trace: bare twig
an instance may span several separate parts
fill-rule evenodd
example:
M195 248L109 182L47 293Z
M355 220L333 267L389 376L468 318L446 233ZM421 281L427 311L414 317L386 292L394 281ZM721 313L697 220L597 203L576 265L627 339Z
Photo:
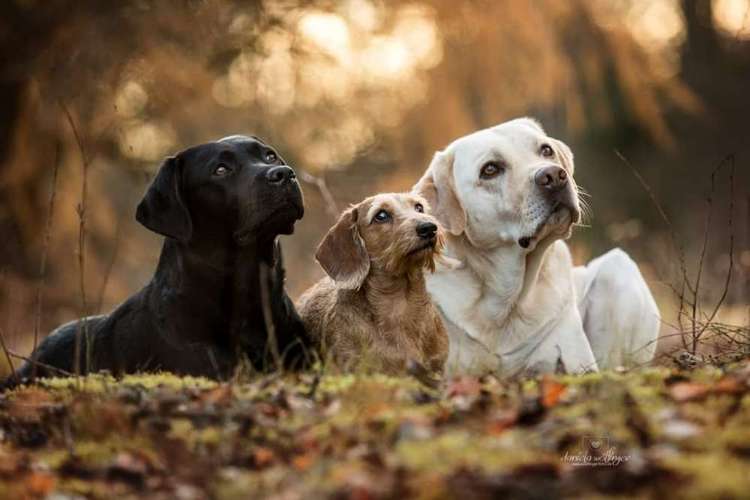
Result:
M732 275L734 263L734 237L733 216L735 200L734 187L735 161L734 155L730 155L727 159L730 165L729 179L730 187L729 214L729 265L722 293L702 329L698 332L697 336L698 340L713 321L724 302L727 296ZM722 162L712 174L712 186L714 181L714 177L726 162Z
M44 363L37 360L32 359L28 357L20 355L14 352L9 350L8 352L10 356L26 361L26 362L35 364L41 367L55 372L68 377L75 375L67 371Z
M728 330L719 328L714 322L719 311L727 297L734 267L734 215L735 195L734 191L735 155L727 155L711 173L711 186L707 201L707 214L703 240L698 260L696 276L694 282L688 275L683 246L677 239L674 228L658 200L642 176L620 153L616 151L617 156L629 167L648 194L670 231L672 242L678 253L682 278L679 291L674 286L670 286L679 300L679 309L677 313L678 326L676 335L680 337L683 348L691 354L696 355L702 338L707 329L715 330L710 337L723 336L736 344L737 340L729 334L737 334L738 326ZM703 314L701 306L701 287L704 267L708 251L708 243L713 221L713 205L717 178L721 170L728 165L730 166L729 179L730 189L729 212L729 266L721 295L710 314ZM685 319L690 321L689 329L685 327Z
M678 254L681 271L688 287L691 287L688 277L685 255L683 246L678 238L674 227L661 204L650 186L639 172L619 151L615 150L615 154L622 160L625 165L629 167L641 185L647 193L651 200L670 232L671 241Z
M122 216L117 219L115 233L115 238L114 247L107 265L102 283L97 296L97 304L94 310L96 315L100 314L103 306L104 297L109 280L112 271L119 252L119 246L121 241L122 221L123 217Z
M679 309L677 313L677 320L679 327L679 331L684 331L685 329L683 319L685 312L685 295L686 281L684 278L681 282L681 288L678 293L674 287L672 288L676 295L679 299ZM681 336L681 341L685 350L689 350L690 348L687 337Z
M320 192L326 205L325 207L327 212L335 219L339 216L339 212L337 204L327 185L324 177L315 176L305 171L298 171L298 174L301 180L305 182L316 186Z
M15 368L6 345L5 342L5 332L0 328L0 345L4 353L13 377L17 380L17 376L15 370ZM5 292L5 285L7 277L7 269L4 268L0 270L0 292Z
M707 200L707 213L702 246L700 253L697 272L695 282L695 292L693 298L691 313L692 335L692 346L691 353L695 354L697 350L698 339L697 330L697 316L699 309L699 305L700 297L699 292L711 227L713 211L713 198L715 190L715 178L716 170L711 174L711 188Z
M45 280L48 251L51 234L52 221L54 213L57 185L57 181L61 156L61 145L58 140L55 147L55 158L51 189L48 205L47 216L44 233L42 250L38 280L36 294L36 304L33 345L31 357L35 359L37 350L41 325L42 307L42 292ZM37 365L33 363L32 367L31 378L32 382L36 379Z
M11 375L17 382L17 376L13 362L11 358L10 352L5 342L5 332L0 328L0 346L1 346L7 362L11 371Z
M77 207L77 212L79 219L78 252L78 257L81 299L82 307L82 319L76 331L75 347L74 352L74 365L77 379L81 372L80 362L81 348L81 334L85 335L88 341L88 321L87 323L88 309L85 285L85 243L86 221L86 207L88 184L88 180L89 160L86 154L85 148L73 118L65 104L60 100L60 106L64 113L73 133L81 155L82 163L82 183L81 200ZM91 342L87 342L87 351L89 343ZM87 363L89 360L89 356L87 356Z

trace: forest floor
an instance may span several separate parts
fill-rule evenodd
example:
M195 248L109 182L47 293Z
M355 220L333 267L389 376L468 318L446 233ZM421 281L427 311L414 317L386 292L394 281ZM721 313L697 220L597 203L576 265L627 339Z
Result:
M489 498L626 497L747 498L750 491L750 362L685 372L663 368L576 376L558 375L502 382L492 378L457 378L432 389L413 379L358 375L270 375L245 383L221 383L164 374L126 377L117 381L107 376L51 380L0 395L0 498L176 498L180 499L269 497L288 498Z

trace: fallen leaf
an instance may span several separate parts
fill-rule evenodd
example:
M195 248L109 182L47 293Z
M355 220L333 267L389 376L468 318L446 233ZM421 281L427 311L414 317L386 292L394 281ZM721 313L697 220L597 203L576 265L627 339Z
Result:
M49 392L43 389L36 387L29 387L18 391L9 402L6 411L11 418L26 422L39 422L42 417L42 410L53 406L53 399Z
M311 453L304 453L293 457L291 462L294 467L299 470L302 471L306 470L314 463L315 459L314 455Z
M669 393L672 399L677 402L682 402L698 400L706 397L709 393L711 389L708 385L702 383L692 382L679 382L672 385L669 389Z
M42 472L32 472L26 477L25 484L28 490L33 496L45 497L54 489L56 482L56 478L50 474Z
M514 411L508 411L500 414L491 419L486 428L487 434L494 435L499 435L509 428L516 424L519 415Z
M747 385L742 381L736 377L730 375L723 377L714 385L713 390L715 393L722 394L740 394L746 392L748 389Z
M450 398L458 396L462 396L475 397L479 395L481 389L481 385L478 379L474 377L464 376L451 380L447 387L447 396Z
M215 405L224 405L230 402L232 399L233 394L231 385L227 384L222 384L217 387L203 393L201 398L203 402Z
M18 470L21 463L21 458L19 454L8 453L0 449L0 477L9 477L17 473Z
M542 405L546 408L550 408L556 406L566 391L566 385L563 384L554 380L550 376L546 376L542 379L541 386L541 399Z
M270 465L275 459L275 454L271 449L263 447L259 447L254 451L253 456L256 467L264 467Z

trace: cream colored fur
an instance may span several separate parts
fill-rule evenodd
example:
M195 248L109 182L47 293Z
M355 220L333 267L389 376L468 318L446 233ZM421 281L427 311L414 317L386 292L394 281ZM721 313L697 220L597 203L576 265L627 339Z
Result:
M453 373L475 373L492 372L508 375L559 370L577 372L647 362L653 358L660 322L659 310L637 266L622 250L615 249L583 267L574 267L565 241L580 214L572 153L564 142L548 137L540 125L531 119L521 118L459 138L434 156L429 168L413 189L428 200L447 233L445 256L459 261L461 265L441 266L426 279L429 292L442 314L451 343L446 369ZM545 166L564 167L575 199L569 208L550 202L533 179L536 173ZM489 180L480 177L480 169L490 161L504 166L501 174ZM544 144L552 148L553 156L541 155Z

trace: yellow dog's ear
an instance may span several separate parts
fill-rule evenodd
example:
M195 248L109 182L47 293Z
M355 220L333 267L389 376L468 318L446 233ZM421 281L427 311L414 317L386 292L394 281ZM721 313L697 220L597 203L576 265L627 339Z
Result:
M447 231L454 235L460 235L465 231L467 220L466 213L457 196L453 172L453 152L437 152L434 156L432 162L423 176L411 190L426 199L431 208L431 213Z
M340 287L355 290L360 288L368 274L370 269L370 261L364 241L360 235L357 224L358 214L357 206L344 211L334 226L328 232L317 248L315 257L325 271Z
M570 174L574 174L574 156L571 149L564 142L560 140L554 139L550 139L553 143L554 148L560 158L562 165Z

